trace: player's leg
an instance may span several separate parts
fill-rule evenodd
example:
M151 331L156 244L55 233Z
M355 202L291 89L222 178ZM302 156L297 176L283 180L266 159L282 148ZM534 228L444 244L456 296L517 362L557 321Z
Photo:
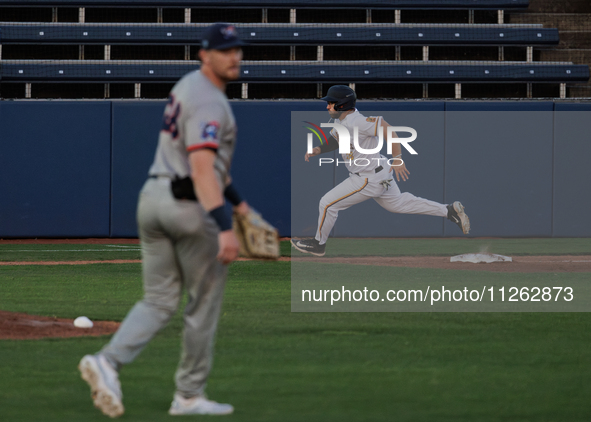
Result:
M375 187L370 186L368 179L356 175L352 175L324 195L321 199L319 205L319 216L317 232L314 239L292 239L291 242L294 247L301 252L308 253L318 256L323 256L325 252L325 244L334 225L338 216L338 212L348 208L357 203L362 202L380 193L375 191Z
M416 196L408 192L401 193L399 188L396 183L391 182L392 186L388 189L385 189L382 195L373 199L382 207L391 212L405 214L419 214L446 217L448 212L446 205L440 203Z
M321 199L319 205L319 216L317 232L315 238L321 244L326 243L330 232L336 222L339 211L344 210L358 203L365 201L373 196L372 187L369 183L368 179L354 175L352 175L336 186L324 195Z
M468 234L470 229L470 223L468 218L461 203L457 201L452 204L447 205L416 196L408 192L401 193L397 184L393 180L389 189L384 189L383 194L373 199L381 206L391 212L405 214L419 214L445 217L458 225L464 234Z
M150 182L150 186L142 192L138 209L138 220L142 251L142 267L144 290L144 298L133 307L109 343L101 352L112 365L119 370L120 365L132 362L157 332L167 324L172 316L177 310L181 292L181 277L176 261L174 248L172 242L162 230L162 224L160 216L174 207L169 187L155 180Z
M158 331L165 326L176 311L179 302L181 288L180 277L175 265L174 249L169 239L163 236L150 235L146 241L142 240L143 275L144 281L144 298L133 307L110 342L101 352L116 368L133 361Z
M376 186L372 186L366 178L355 175L352 175L324 195L321 199L319 205L319 216L317 232L314 239L292 239L291 244L298 250L305 253L309 253L318 256L323 256L325 252L325 245L330 233L336 222L339 211L346 209L356 204L364 201L379 194L376 190Z
M189 299L183 315L184 323L182 355L176 374L176 394L169 413L177 415L182 414L230 414L233 410L231 405L217 403L206 399L204 392L207 380L212 364L214 339L221 307L227 271L227 267L218 262L216 258L218 250L217 227L201 208L201 215L189 222L194 227L186 227L186 235L177 239L175 247L183 275L183 283L187 291Z
M118 377L118 371L123 364L133 361L157 331L165 325L177 308L180 295L180 279L171 242L161 231L158 220L158 208L161 204L162 195L159 191L171 189L166 185L160 190L156 180L149 180L141 193L138 209L138 218L142 248L143 262L144 298L133 307L110 342L98 354L84 356L80 362L79 367L83 379L89 384L94 403L103 413L111 417L117 417L124 413L121 389Z

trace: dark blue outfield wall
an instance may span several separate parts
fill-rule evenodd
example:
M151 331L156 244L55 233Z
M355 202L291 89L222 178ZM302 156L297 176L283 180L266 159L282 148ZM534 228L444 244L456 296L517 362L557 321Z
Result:
M591 237L591 197L588 187L591 181L591 141L591 105L544 102L359 102L359 109L369 115L373 111L395 112L404 117L405 125L418 128L419 137L412 146L421 150L418 156L407 158L412 179L400 184L401 190L442 202L461 200L466 206L472 221L472 236L550 236ZM144 181L155 150L164 101L126 101L12 101L0 103L0 238L19 237L135 237L137 233L135 219L137 195ZM253 206L279 228L281 235L291 235L291 153L304 155L305 145L292 146L290 137L291 111L324 111L324 103L317 101L239 102L232 104L237 119L239 140L232 172L236 185ZM371 200L341 213L335 229L336 236L459 236L458 228L449 223L433 217L391 215L391 226L375 225L372 221L382 221L383 210ZM340 168L328 186L310 186L309 194L319 199L326 190L347 176ZM534 112L531 118L523 119L519 113L508 119L506 112ZM417 118L424 110L435 113L428 123ZM317 209L301 210L310 214L311 227L315 226ZM311 167L302 166L301 171L315 172Z

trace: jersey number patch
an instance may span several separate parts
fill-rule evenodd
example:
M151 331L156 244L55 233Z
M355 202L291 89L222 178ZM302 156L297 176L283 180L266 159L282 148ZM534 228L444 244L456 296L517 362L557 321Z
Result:
M176 102L173 95L171 95L165 109L163 120L163 125L162 130L171 134L174 140L178 137L178 127L177 120L179 116L181 108L180 103Z

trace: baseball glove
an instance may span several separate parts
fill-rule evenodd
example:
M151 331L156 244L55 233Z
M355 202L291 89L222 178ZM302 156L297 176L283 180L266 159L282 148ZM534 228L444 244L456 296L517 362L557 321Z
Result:
M260 214L251 208L247 215L242 215L235 212L233 215L233 229L240 243L240 255L251 258L260 259L278 259L280 254L279 251L279 238L277 229L265 220L264 220Z

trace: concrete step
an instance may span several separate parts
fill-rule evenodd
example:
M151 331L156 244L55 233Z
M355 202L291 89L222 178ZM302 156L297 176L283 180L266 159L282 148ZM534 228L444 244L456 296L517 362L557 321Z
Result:
M559 34L560 41L557 47L559 49L591 49L591 31L560 31Z
M567 86L567 97L570 98L591 98L591 85L585 85L581 86Z
M529 3L528 11L533 12L565 13L591 13L591 2L587 0L530 0Z
M582 31L591 30L591 13L512 13L507 16L506 22L514 24L516 23L523 24L542 24L547 28L557 28L561 30Z
M591 49L534 49L534 57L535 61L561 61L572 62L576 64L591 64Z

